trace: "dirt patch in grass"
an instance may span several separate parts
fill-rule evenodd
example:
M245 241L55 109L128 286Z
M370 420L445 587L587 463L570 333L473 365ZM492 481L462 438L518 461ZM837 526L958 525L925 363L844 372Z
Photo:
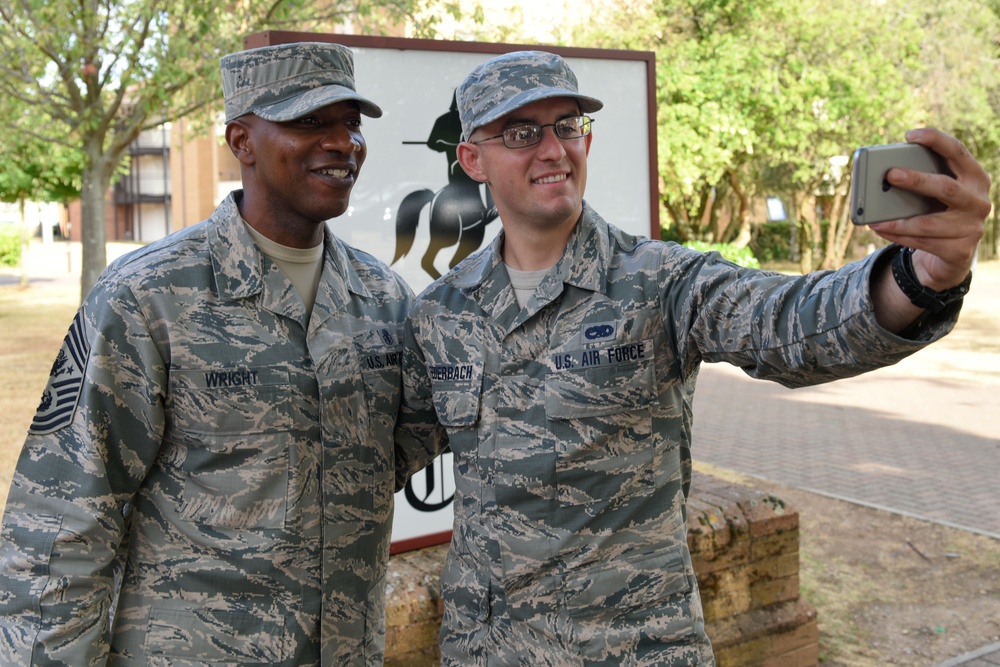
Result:
M1000 540L859 505L769 482L697 462L700 471L776 495L800 514L800 585L802 598L817 608L823 666L870 667L887 664L914 667L929 667L1000 640Z

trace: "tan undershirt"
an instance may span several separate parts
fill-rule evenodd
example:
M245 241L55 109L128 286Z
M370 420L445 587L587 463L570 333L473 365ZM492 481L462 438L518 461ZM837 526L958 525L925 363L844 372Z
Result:
M311 315L323 266L324 243L311 248L301 249L281 245L264 236L247 224L247 228L260 249L266 255L278 266L292 284L305 305L307 315Z
M528 271L517 270L505 264L510 280L514 292L519 305L523 308L530 298L544 277L549 271L551 267L538 270Z

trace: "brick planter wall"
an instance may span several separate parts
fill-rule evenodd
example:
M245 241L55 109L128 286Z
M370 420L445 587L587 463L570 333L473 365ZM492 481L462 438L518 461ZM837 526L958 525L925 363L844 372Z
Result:
M799 525L797 512L779 499L759 491L696 473L693 481L688 516L689 523L688 540L705 610L707 632L712 641L718 667L814 667L818 664L819 640L815 609L799 598Z
M712 640L718 667L815 667L818 663L818 630L815 610L799 597L798 562L798 513L775 496L695 472L689 505L689 543L705 609L707 633ZM442 610L440 598L440 575L448 545L441 545L392 557L388 574L386 667L430 667L438 665L437 639Z

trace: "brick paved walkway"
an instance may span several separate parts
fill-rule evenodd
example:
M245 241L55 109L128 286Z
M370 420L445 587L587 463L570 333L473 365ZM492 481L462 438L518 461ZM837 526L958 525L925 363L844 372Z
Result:
M978 272L962 319L951 336L899 364L855 378L809 388L790 390L773 383L753 380L734 367L720 364L703 365L695 400L694 456L698 459L750 475L818 493L983 534L1000 539L1000 263L993 262Z
M859 377L810 388L790 390L773 383L753 380L734 367L719 364L703 365L695 400L694 457L699 460L774 482L884 510L934 522L1000 539L1000 262L991 262L978 268L958 326L948 338L896 365ZM955 659L938 667L1000 667L1000 644Z

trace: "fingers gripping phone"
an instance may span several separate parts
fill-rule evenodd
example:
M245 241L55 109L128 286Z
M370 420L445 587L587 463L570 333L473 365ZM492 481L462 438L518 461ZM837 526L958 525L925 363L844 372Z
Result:
M850 202L852 222L857 225L867 225L885 221L906 218L945 210L945 206L936 199L891 186L886 178L886 174L892 167L903 167L928 173L950 174L944 160L935 152L919 144L898 143L857 148L855 152L852 176L852 189Z

